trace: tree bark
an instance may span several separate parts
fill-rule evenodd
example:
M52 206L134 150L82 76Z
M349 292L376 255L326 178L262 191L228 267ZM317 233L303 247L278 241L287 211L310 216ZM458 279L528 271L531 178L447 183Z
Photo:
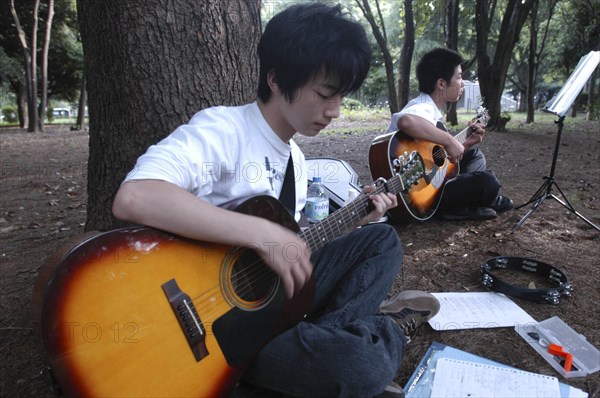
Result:
M87 79L89 123L88 200L86 230L108 229L121 225L112 215L111 209L114 196L126 173L132 169L138 156L201 109L217 104L232 105L245 103L255 98L258 72L256 49L261 30L259 0L132 0L125 2L78 0L78 11L84 55L84 73Z
M48 92L48 55L51 36L52 23L54 15L54 0L48 0L48 13L46 21L46 26L43 46L42 47L41 81L41 94L38 119L38 125L39 131L44 131L44 122L45 122Z
M17 111L19 122L20 128L25 128L26 124L27 116L27 89L25 85L19 81L18 81L13 85L16 95Z
M27 97L28 132L34 132L38 131L37 90L37 60L36 56L37 50L37 16L39 5L39 1L35 0L33 15L34 20L31 38L31 46L27 41L26 35L20 23L20 19L16 11L14 0L10 0L10 8L15 24L20 44L25 70Z
M87 97L86 80L85 73L82 77L81 87L79 99L78 110L78 114L76 124L78 131L85 131L85 116L87 101Z
M501 117L501 98L505 85L506 77L511 58L511 54L531 8L536 0L508 0L505 12L503 16L496 48L491 48L489 41L489 29L491 19L488 14L488 0L476 0L476 19L478 74L483 104L488 110L490 117L488 128L492 129L496 128L503 129L505 122ZM488 48L493 49L493 60L489 57Z
M534 99L537 78L536 74L537 68L537 42L538 30L537 25L538 3L536 2L531 10L530 27L530 33L529 56L528 68L527 99L527 112L526 123L529 124L534 122L534 116L535 112Z
M386 74L388 97L388 103L391 114L399 111L398 100L395 84L393 61L387 44L387 40L385 31L385 27L381 18L381 13L379 13L380 16L381 26L378 25L372 12L368 0L355 0L357 5L361 10L369 23L376 41L382 53ZM376 0L377 9L379 9L379 2Z
M598 111L596 108L597 104L596 97L596 81L598 74L598 69L593 72L589 81L588 102L588 111L586 117L587 120L594 120L597 116Z
M458 27L460 7L460 0L447 0L446 9L447 17L446 46L454 51L458 51ZM458 124L458 119L457 115L456 102L450 102L447 106L447 117L446 122L449 124L454 126ZM465 69L463 65L463 70Z
M405 18L405 30L404 41L399 62L400 67L398 85L400 101L398 108L398 110L402 109L409 101L410 87L410 73L415 42L415 31L413 9L413 0L404 0Z

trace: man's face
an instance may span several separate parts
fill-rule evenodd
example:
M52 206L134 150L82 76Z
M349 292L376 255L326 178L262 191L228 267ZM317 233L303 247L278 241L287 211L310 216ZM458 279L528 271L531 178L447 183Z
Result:
M315 136L331 122L335 118L339 117L340 111L340 106L343 99L342 95L336 93L336 84L325 79L321 73L316 78L309 82L298 90L294 98L291 102L287 102L280 108L287 122L293 130L305 136Z
M462 95L464 88L464 83L462 77L462 69L459 64L455 69L454 73L449 83L445 82L446 86L444 92L445 98L446 96L446 101L453 102L457 102Z

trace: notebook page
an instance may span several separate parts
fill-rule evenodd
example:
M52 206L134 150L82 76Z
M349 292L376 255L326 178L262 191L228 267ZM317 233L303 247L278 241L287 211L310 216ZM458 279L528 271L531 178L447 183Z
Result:
M437 363L431 396L436 397L468 398L499 397L505 398L516 397L538 397L543 398L560 396L558 378L523 371L512 368L506 368L472 362L462 361L449 358L440 358Z

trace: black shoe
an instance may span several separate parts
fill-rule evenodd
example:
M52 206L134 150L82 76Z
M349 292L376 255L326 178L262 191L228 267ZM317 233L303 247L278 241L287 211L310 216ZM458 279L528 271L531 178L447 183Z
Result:
M443 212L438 214L438 218L449 221L455 221L478 220L487 220L495 218L497 214L495 210L491 208L482 207L472 208L464 207L459 209Z
M512 200L506 196L498 195L497 197L490 207L498 213L501 213L510 210L514 208L514 204Z

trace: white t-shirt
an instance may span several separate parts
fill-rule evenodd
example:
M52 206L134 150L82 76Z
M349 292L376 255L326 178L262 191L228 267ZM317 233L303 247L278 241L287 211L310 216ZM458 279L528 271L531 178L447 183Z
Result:
M390 126L386 132L387 133L393 132L398 130L397 123L402 116L407 114L419 116L431 122L435 126L437 126L438 121L441 121L443 117L442 113L434 102L430 95L421 92L420 95L408 102L406 106L399 112L392 115Z
M289 157L291 151L293 158L295 175L296 205L295 219L300 220L300 212L304 207L307 188L307 175L304 155L292 139L289 144L284 143L269 126L259 109L257 102L243 106L233 107L220 106L205 109L193 116L189 123L181 126L157 144L149 147L145 154L139 157L135 166L126 177L124 181L151 179L168 181L188 191L210 203L219 206L236 199L247 198L258 195L269 195L279 199Z

